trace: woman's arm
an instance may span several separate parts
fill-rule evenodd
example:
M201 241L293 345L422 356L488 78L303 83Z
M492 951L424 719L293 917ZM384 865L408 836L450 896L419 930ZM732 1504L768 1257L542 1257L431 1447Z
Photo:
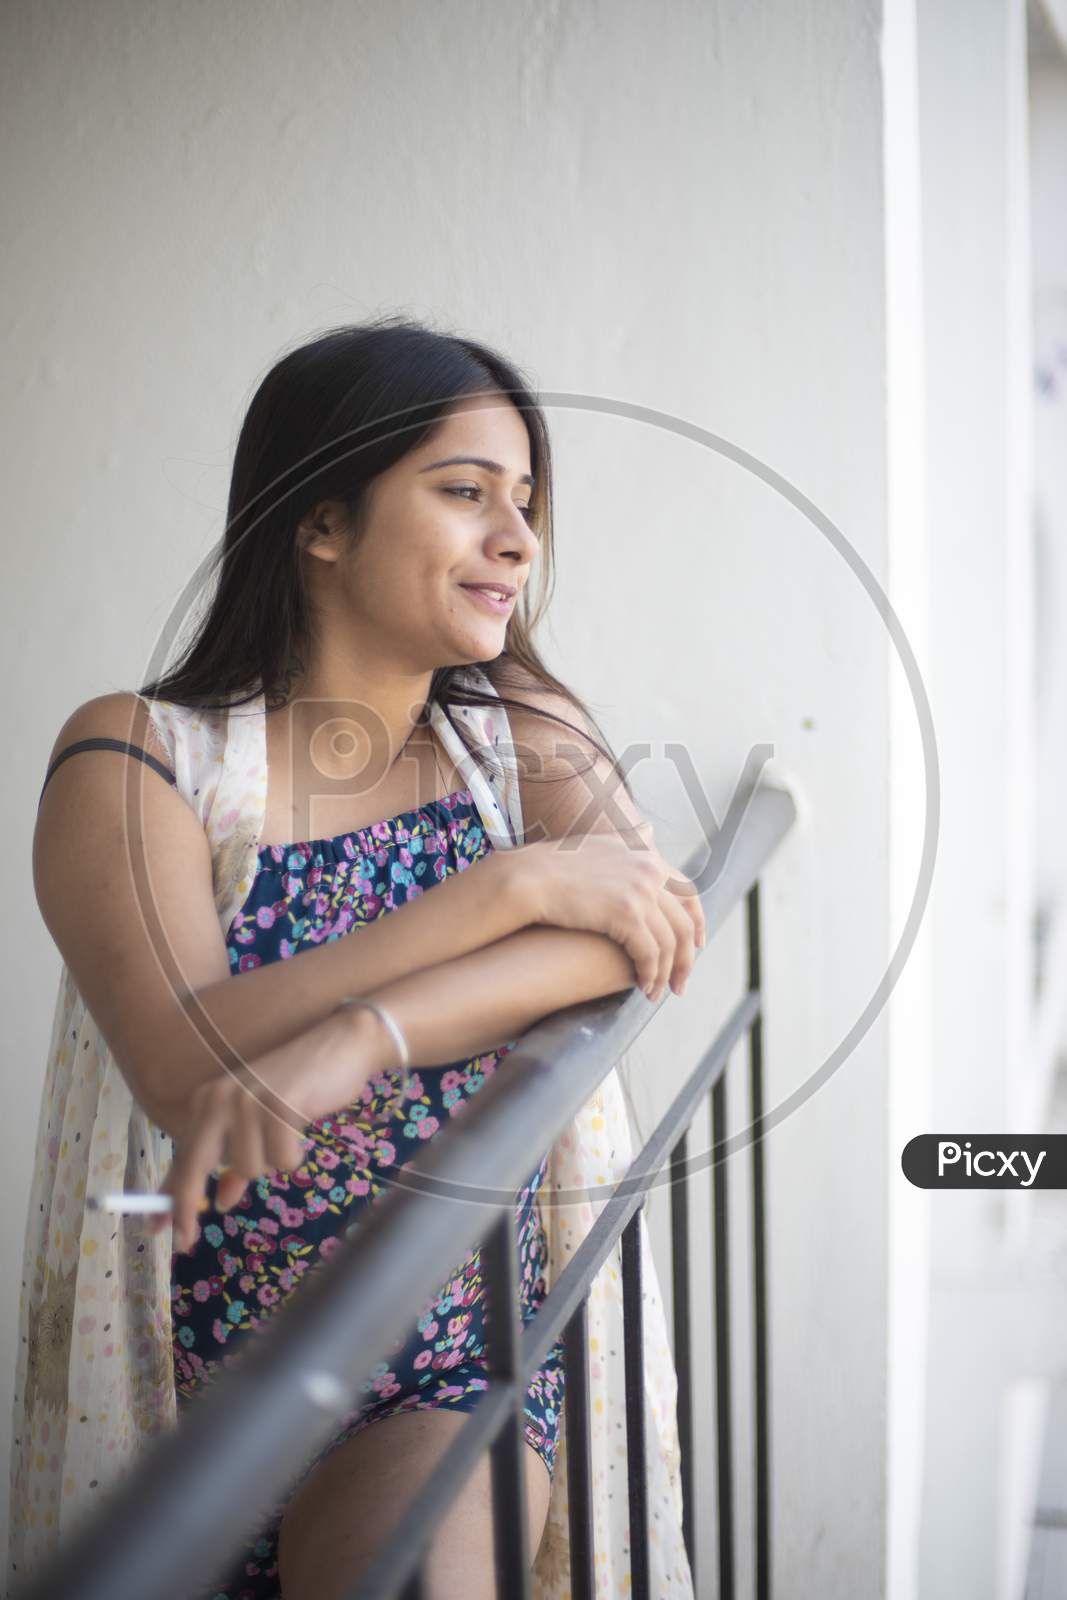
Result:
M236 1074L205 1081L191 1099L176 1094L163 1109L163 1127L176 1138L177 1151L162 1191L173 1195L176 1248L186 1248L195 1238L197 1212L210 1173L222 1164L230 1168L219 1180L214 1203L223 1211L236 1202L249 1182L268 1170L291 1171L302 1159L300 1128L355 1100L366 1083L384 1070L398 1067L396 1043L377 1017L363 1008L345 1008ZM510 1041L542 1017L575 1003L633 987L633 968L628 956L610 937L595 933L540 927L518 932L486 948L392 983L366 996L388 1007L408 1041L412 1066L437 1066L474 1057Z
M633 988L634 968L625 951L606 935L537 926L513 934L483 949L386 985L367 996L385 1006L397 1020L407 1040L413 1066L439 1066L485 1053L513 1040L545 1016L580 1002ZM368 1015L353 1007L338 1013L339 1022ZM385 1050L388 1063L395 1066L396 1051Z
M44 921L140 1105L166 1129L169 1106L225 1067L256 1058L322 1022L344 996L367 991L505 937L533 921L526 877L507 851L492 855L434 885L433 890L337 940L233 977L214 901L211 852L204 829L193 811L162 777L139 764L129 804L130 758L111 751L87 751L61 764L45 790L38 813L33 852L34 884ZM130 694L112 694L88 702L69 718L56 741L49 763L62 748L85 737L112 737L151 749L151 723L143 703Z

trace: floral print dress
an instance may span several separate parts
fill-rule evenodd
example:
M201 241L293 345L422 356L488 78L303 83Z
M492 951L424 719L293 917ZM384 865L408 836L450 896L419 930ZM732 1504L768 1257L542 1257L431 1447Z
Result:
M171 1290L175 1385L179 1413L204 1390L321 1259L328 1259L389 1183L389 1176L462 1111L514 1046L509 1043L468 1061L415 1070L407 1098L401 1097L401 1070L388 1071L366 1084L358 1100L307 1126L311 1147L300 1169L261 1176L226 1214L205 1210L192 1250L173 1254ZM260 848L253 884L225 939L235 975L267 961L292 959L308 948L350 934L491 852L469 789L384 821L328 839ZM364 1384L366 1396L307 1468L372 1422L410 1409L472 1410L488 1384L480 1259L478 1253L451 1265L438 1292L425 1302L415 1324ZM545 1298L546 1241L537 1196L545 1175L547 1152L516 1198L518 1268L523 1322L529 1321ZM212 1589L213 1600L264 1600L278 1596L277 1535L284 1507L280 1504L253 1535L229 1575ZM553 1472L564 1383L562 1345L558 1341L528 1386L523 1427L527 1440Z

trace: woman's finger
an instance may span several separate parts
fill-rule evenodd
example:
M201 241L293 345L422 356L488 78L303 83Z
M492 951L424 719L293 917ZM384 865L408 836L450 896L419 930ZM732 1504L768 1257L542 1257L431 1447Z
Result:
M640 923L633 927L622 943L635 968L635 984L647 994L655 982L659 961L659 948L644 919Z
M657 968L654 988L650 998L654 1001L658 1000L666 990L673 965L676 945L676 935L671 922L658 904L648 913L647 924L657 944Z
M699 893L690 879L682 877L680 889L673 891L678 901L692 921L696 946L702 949L706 942L706 920Z
M200 1202L205 1196L208 1175L220 1162L224 1144L225 1126L219 1111L205 1104L191 1134L179 1147L160 1191L172 1196L175 1249L188 1250L194 1241L198 1227L197 1220Z
M673 928L676 940L673 960L670 972L670 984L675 994L680 995L684 992L695 958L695 939L693 922L674 894L664 889L660 899L661 908Z
M302 1133L287 1124L283 1119L270 1118L265 1133L265 1152L268 1170L288 1174L299 1168L304 1162L306 1150L311 1142L303 1137Z
M225 1159L228 1169L218 1182L215 1197L215 1210L225 1212L241 1198L249 1184L268 1170L261 1119L264 1113L252 1089L245 1085L238 1085L231 1093Z

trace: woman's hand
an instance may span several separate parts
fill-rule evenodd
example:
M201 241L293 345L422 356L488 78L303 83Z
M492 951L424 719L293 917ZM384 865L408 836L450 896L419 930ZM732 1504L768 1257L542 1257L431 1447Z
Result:
M376 1016L367 1010L346 1007L253 1062L201 1083L191 1095L182 1135L176 1139L176 1154L160 1192L172 1195L175 1248L191 1249L197 1233L197 1212L203 1209L207 1178L218 1167L226 1168L217 1185L214 1207L223 1212L236 1203L250 1182L269 1171L290 1172L301 1165L309 1145L301 1130L309 1123L353 1101L371 1077L398 1064L396 1044ZM166 1216L151 1219L156 1232L166 1224Z
M676 995L683 993L695 959L695 950L706 942L706 924L696 887L663 858L654 843L651 823L645 821L626 831L601 831L562 839L550 838L513 849L514 868L523 878L531 922L605 934L626 950L634 965L636 984L657 1000L669 982Z

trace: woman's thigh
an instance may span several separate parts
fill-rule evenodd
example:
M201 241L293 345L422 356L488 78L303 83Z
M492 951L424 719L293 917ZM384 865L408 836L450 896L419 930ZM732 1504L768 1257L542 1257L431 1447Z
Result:
M336 1600L351 1590L441 1456L469 1418L469 1413L414 1409L376 1421L337 1447L307 1475L289 1503L279 1531L278 1562L283 1600ZM431 1542L427 1567L429 1600L495 1600L489 1456L484 1452ZM546 1464L528 1442L523 1450L531 1563L544 1531L551 1481Z

